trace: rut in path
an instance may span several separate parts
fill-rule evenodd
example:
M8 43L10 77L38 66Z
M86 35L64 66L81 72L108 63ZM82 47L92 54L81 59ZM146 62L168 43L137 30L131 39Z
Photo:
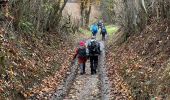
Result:
M69 93L65 98L64 100L101 100L101 96L99 87L100 87L99 75L98 74L94 75L91 75L90 70L90 61L88 60L86 64L86 74L82 75L81 76L79 71L78 74L74 82L72 87L71 88ZM100 42L102 51L103 52L104 45L101 43ZM99 61L100 63L100 58ZM99 71L98 72L99 74Z

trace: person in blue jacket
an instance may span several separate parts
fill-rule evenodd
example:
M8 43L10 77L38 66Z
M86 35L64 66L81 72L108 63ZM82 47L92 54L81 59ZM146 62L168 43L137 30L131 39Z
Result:
M98 25L95 23L91 25L90 28L91 31L93 36L96 36L98 32Z

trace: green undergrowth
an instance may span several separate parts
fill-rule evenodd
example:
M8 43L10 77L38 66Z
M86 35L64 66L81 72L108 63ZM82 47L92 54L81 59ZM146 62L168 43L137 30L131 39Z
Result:
M106 28L109 35L113 35L118 29L118 26L112 25L107 25Z
M112 25L106 25L106 27L108 35L112 35L118 30L118 26ZM91 34L91 31L86 28L80 28L79 31L81 34L85 34L86 35L91 36L92 32ZM100 30L99 31L100 33Z
M91 31L87 29L83 28L79 28L79 32L82 34L84 34L90 36L91 35Z

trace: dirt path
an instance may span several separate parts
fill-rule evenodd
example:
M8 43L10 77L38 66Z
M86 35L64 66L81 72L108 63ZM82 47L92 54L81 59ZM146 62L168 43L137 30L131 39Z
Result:
M84 75L80 75L80 72L78 72L78 74L69 93L65 98L64 100L101 100L101 96L100 92L101 92L99 88L100 87L99 72L98 70L98 74L94 75L91 75L90 70L90 61L88 60L86 64L86 74ZM104 47L103 42L100 42L101 45L101 49L103 53Z
M96 75L91 75L90 63L89 59L86 64L86 74L82 75L80 75L80 72L77 73L77 69L76 71L69 72L73 74L75 72L76 76L74 75L70 76L69 74L67 79L66 80L61 87L63 88L56 90L56 92L51 100L113 100L111 99L110 98L110 84L108 80L106 67L105 64L105 42L103 41L101 41L101 35L99 34L97 34L97 41L100 41L100 46L101 52L102 50L100 57L99 55L99 60L98 64L97 73ZM87 40L87 39L82 36L80 39L80 40L84 40L86 39L86 43L88 43L90 40L91 39ZM75 62L74 67L79 70L77 63L76 64ZM71 77L71 80L73 81L70 81L69 77Z
M72 86L70 92L66 98L63 100L100 100L99 84L99 80L98 75L91 75L90 72L90 65L89 60L86 65L86 74L84 75L80 75L79 72L76 78L75 81Z

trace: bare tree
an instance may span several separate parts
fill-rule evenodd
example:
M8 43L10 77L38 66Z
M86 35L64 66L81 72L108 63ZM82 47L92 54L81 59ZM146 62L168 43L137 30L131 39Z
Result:
M109 21L110 20L113 20L110 18L114 18L114 21L118 23L125 28L125 32L127 33L127 37L132 33L136 33L142 31L148 23L148 20L153 17L156 16L158 20L159 19L170 18L170 1L168 0L102 0L102 9L106 9L104 10L103 11L104 15L111 15L111 17L107 17ZM112 14L110 14L109 10L106 8L104 8L108 6L112 6L110 7L114 9L112 12Z
M81 26L85 26L88 27L90 15L91 12L92 0L81 0L80 8L81 12L80 11L81 17Z
M14 10L11 10L14 17L15 18L14 23L15 30L19 31L26 27L28 30L33 30L33 29L29 29L30 27L34 28L35 29L34 30L39 31L45 31L57 29L56 27L57 27L60 21L62 16L62 12L68 0L54 0L56 1L50 0L40 0L36 1L26 0L12 0L14 1L10 1L10 8Z

